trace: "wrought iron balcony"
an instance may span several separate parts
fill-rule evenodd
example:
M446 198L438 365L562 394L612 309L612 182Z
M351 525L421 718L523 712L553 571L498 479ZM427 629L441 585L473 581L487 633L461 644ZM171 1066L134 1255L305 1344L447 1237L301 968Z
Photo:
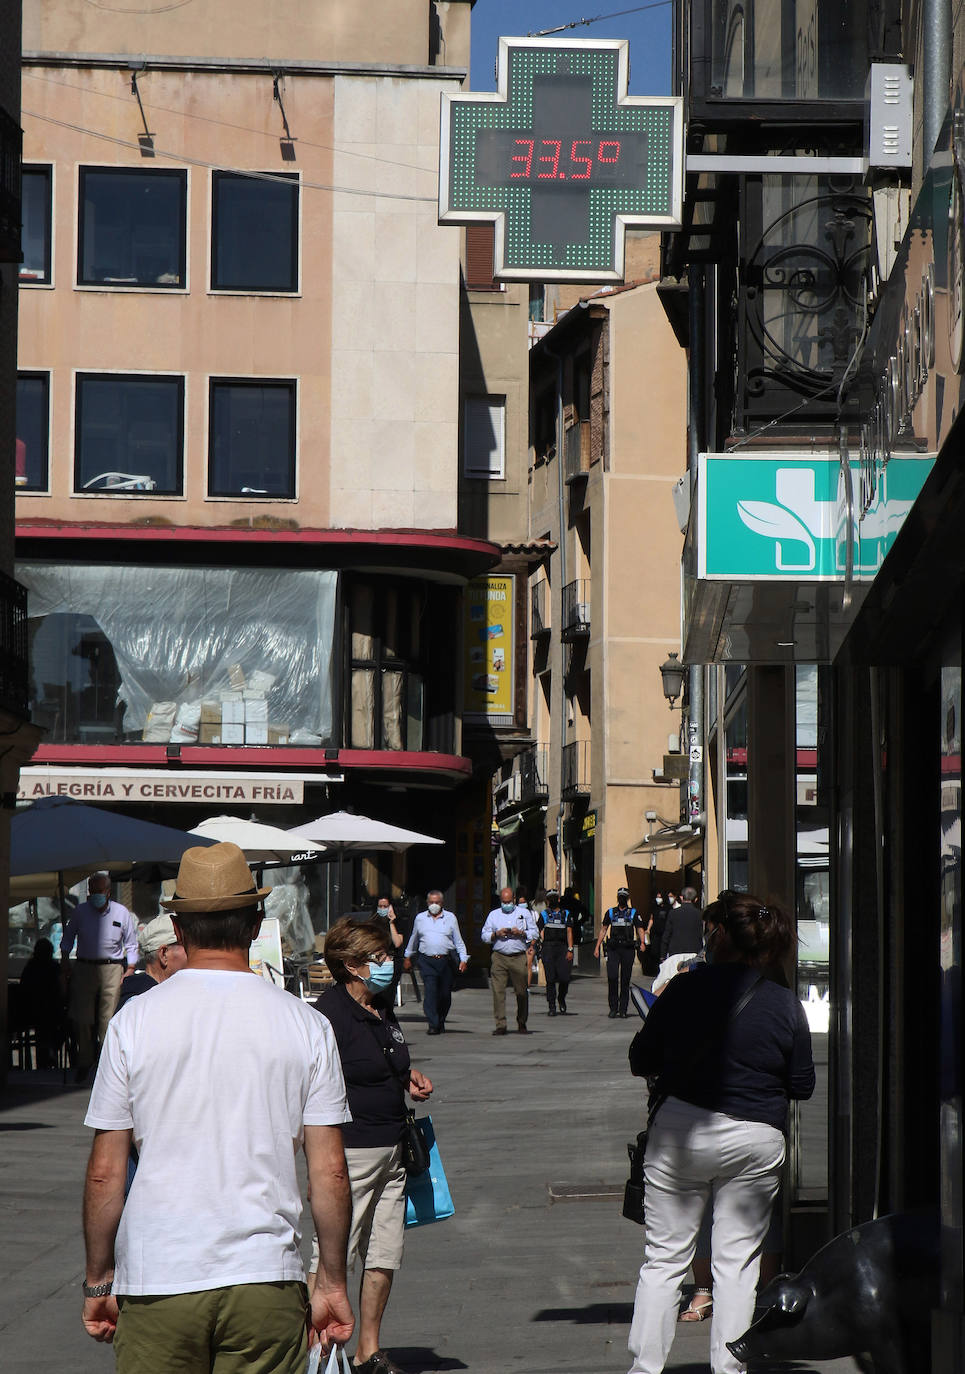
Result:
M589 579L579 579L564 585L562 595L562 619L560 639L564 642L570 642L588 636L590 629L590 593L591 585Z
M549 597L549 585L546 578L542 577L531 585L531 626L530 639L536 639L550 632Z
M27 594L25 588L4 573L0 572L0 708L23 721L29 719L29 690L27 612Z
M565 799L588 795L590 791L590 741L585 740L571 742L562 748L562 778L561 795Z
M589 464L589 437L590 427L588 421L579 421L564 432L564 480L568 484L584 479L588 476Z
M517 768L520 780L519 789L521 802L525 803L543 800L548 796L548 748L544 745L533 745L518 755Z

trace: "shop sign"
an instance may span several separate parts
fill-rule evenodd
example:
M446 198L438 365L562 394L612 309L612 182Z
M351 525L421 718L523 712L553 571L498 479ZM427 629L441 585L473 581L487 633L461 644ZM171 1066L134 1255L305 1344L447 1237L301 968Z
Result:
M626 228L672 229L680 226L683 184L683 119L681 98L628 96L629 46L625 39L588 40L541 37L499 39L498 92L443 95L440 143L439 216L440 223L493 223L495 277L508 280L596 282L622 280Z
M21 770L18 801L32 801L49 796L65 796L76 800L90 802L157 804L195 804L228 803L263 804L302 804L304 796L304 781L283 776L250 778L234 778L229 775L189 775L156 771L112 773L106 771L64 770L28 767Z
M511 725L514 719L514 667L515 575L490 575L469 581L464 596L464 719Z
M584 839L591 839L595 837L597 814L595 810L587 813L582 820L582 835Z
M750 455L700 454L698 470L698 578L711 580L820 582L841 580L849 573L858 578L871 578L877 572L930 472L936 456L897 454L882 468L871 503L862 511L857 504L862 478L862 459L857 452L844 468L838 453L776 451Z

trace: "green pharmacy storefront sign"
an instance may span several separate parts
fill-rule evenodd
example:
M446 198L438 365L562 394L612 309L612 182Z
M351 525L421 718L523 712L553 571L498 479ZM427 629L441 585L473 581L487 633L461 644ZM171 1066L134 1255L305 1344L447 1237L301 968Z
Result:
M673 229L680 226L683 183L683 118L680 98L627 96L629 58L626 40L499 39L498 92L443 95L441 108L439 223L493 223L495 276L506 280L602 282L623 280L625 228Z
M872 579L881 566L934 463L935 455L893 455L881 471L871 502L862 508L862 463L857 453L846 469L835 452L700 454L697 485L697 574L698 580L819 582Z

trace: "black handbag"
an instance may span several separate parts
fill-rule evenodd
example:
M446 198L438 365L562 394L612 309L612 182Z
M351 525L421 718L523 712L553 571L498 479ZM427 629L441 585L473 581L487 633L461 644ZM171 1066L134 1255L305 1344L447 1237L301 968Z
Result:
M644 1166L648 1132L660 1108L669 1096L665 1091L653 1096L649 1109L647 1129L638 1133L635 1142L628 1143L628 1152L630 1160L630 1174L624 1188L623 1217L641 1225L645 1224L645 1179ZM728 1019L728 1024L733 1023L748 1004L764 980L761 974L741 997ZM716 1035L707 1039L692 1058L689 1065L691 1069L700 1063L716 1040Z
M403 1165L408 1176L415 1177L424 1174L429 1168L430 1156L425 1137L413 1110L407 1108L401 1143Z

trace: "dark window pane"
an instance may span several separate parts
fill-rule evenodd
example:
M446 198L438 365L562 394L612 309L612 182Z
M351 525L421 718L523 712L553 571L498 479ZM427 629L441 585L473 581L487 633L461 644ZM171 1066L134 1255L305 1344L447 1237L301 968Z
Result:
M82 284L145 285L167 288L181 288L185 280L185 204L186 178L183 172L81 168L81 207L78 281Z
M20 280L50 283L51 275L50 251L51 237L51 176L49 168L24 168L22 174L22 219L21 242L23 258L19 271Z
M95 376L86 373L77 378L75 482L76 490L165 494L180 494L181 488L183 427L183 379L134 376Z
M225 496L240 495L294 496L294 383L260 383L211 381L209 457L209 494Z
M18 490L46 490L48 483L48 437L49 415L47 374L20 374L17 380L16 413L16 486Z
M296 179L283 183L216 171L213 178L212 230L213 234L212 287L216 289L251 291L295 291L297 287L297 237L298 187Z

